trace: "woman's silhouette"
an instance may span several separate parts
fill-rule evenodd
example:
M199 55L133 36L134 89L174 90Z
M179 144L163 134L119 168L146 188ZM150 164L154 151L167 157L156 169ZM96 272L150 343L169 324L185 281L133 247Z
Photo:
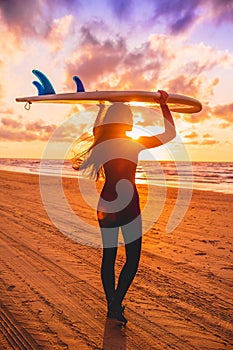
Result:
M103 247L103 253L101 269L101 277L106 297L108 310L107 315L108 318L113 318L125 324L127 321L124 315L124 309L122 302L134 278L138 268L141 250L142 236L141 214L139 203L139 198L135 182L135 176L139 152L146 148L154 148L166 143L174 138L176 134L173 118L166 103L168 95L165 91L159 90L161 98L157 101L160 105L164 119L164 125L165 129L163 133L155 136L143 136L135 140L127 136L127 132L132 130L133 120L132 113L129 106L119 102L115 103L108 108L106 114L103 113L104 105L100 106L100 110L93 129L94 142L85 154L75 159L77 169L77 161L79 170L89 171L90 175L98 179L102 173L105 180L103 188L101 192L97 210L97 216L102 235ZM115 265L118 243L118 236L120 227L125 243L126 261L120 273L117 286L115 280Z

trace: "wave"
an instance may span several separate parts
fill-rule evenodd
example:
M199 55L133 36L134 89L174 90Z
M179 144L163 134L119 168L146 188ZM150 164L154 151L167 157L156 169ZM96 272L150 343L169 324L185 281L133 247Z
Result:
M226 162L192 162L194 163L181 162L175 163L171 161L163 161L159 162L151 161L139 161L136 176L136 183L149 183L153 185L191 188L203 190L209 190L218 192L233 193L233 163ZM41 161L38 159L8 159L2 158L0 161L0 169L9 171L31 173L39 174ZM62 171L62 176L67 177L77 177L77 172L72 167L70 161L52 160L43 160L43 174L54 176L60 176Z

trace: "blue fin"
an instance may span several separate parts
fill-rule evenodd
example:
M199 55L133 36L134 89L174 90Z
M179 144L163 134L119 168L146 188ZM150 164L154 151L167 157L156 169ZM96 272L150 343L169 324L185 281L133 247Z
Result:
M40 83L35 81L35 82L32 83L37 87L39 96L40 95L53 94L55 94L56 93L52 85L49 80L43 73L38 70L32 70L32 72L40 81Z
M77 92L85 92L85 90L82 82L78 76L74 76L73 79L75 81L77 89Z
M33 81L32 83L35 87L36 85L36 87L38 91L38 95L44 95L44 88L42 84L41 84L37 81Z

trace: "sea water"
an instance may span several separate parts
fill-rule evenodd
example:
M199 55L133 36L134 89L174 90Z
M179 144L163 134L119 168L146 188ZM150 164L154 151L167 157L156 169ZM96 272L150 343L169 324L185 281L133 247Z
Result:
M145 161L143 160L139 162L136 175L136 183L140 184L144 184L148 183L152 185L174 187L180 187L197 189L202 190L209 190L217 192L229 193L233 193L233 162L184 162L162 161ZM41 160L37 159L8 159L2 158L0 161L0 170L38 174L41 172ZM77 177L78 173L72 167L70 160L63 161L57 160L43 160L43 174L54 176L61 175L65 177Z

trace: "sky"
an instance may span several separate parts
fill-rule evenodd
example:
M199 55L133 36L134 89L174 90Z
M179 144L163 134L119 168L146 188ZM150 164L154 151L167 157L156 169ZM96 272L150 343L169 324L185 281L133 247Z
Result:
M0 125L0 157L13 158L40 158L47 143L53 132L70 117L87 107L76 105L33 104L30 111L25 110L23 104L15 101L16 97L37 95L36 88L31 84L35 77L32 73L32 69L38 69L48 76L57 92L75 92L75 85L71 77L78 75L82 80L86 91L105 90L132 90L155 91L162 89L168 92L190 96L199 100L203 106L202 112L195 114L174 114L178 134L192 161L233 161L233 129L231 123L233 119L233 0L126 0L42 0L0 0ZM69 127L61 136L61 142L69 140Z

